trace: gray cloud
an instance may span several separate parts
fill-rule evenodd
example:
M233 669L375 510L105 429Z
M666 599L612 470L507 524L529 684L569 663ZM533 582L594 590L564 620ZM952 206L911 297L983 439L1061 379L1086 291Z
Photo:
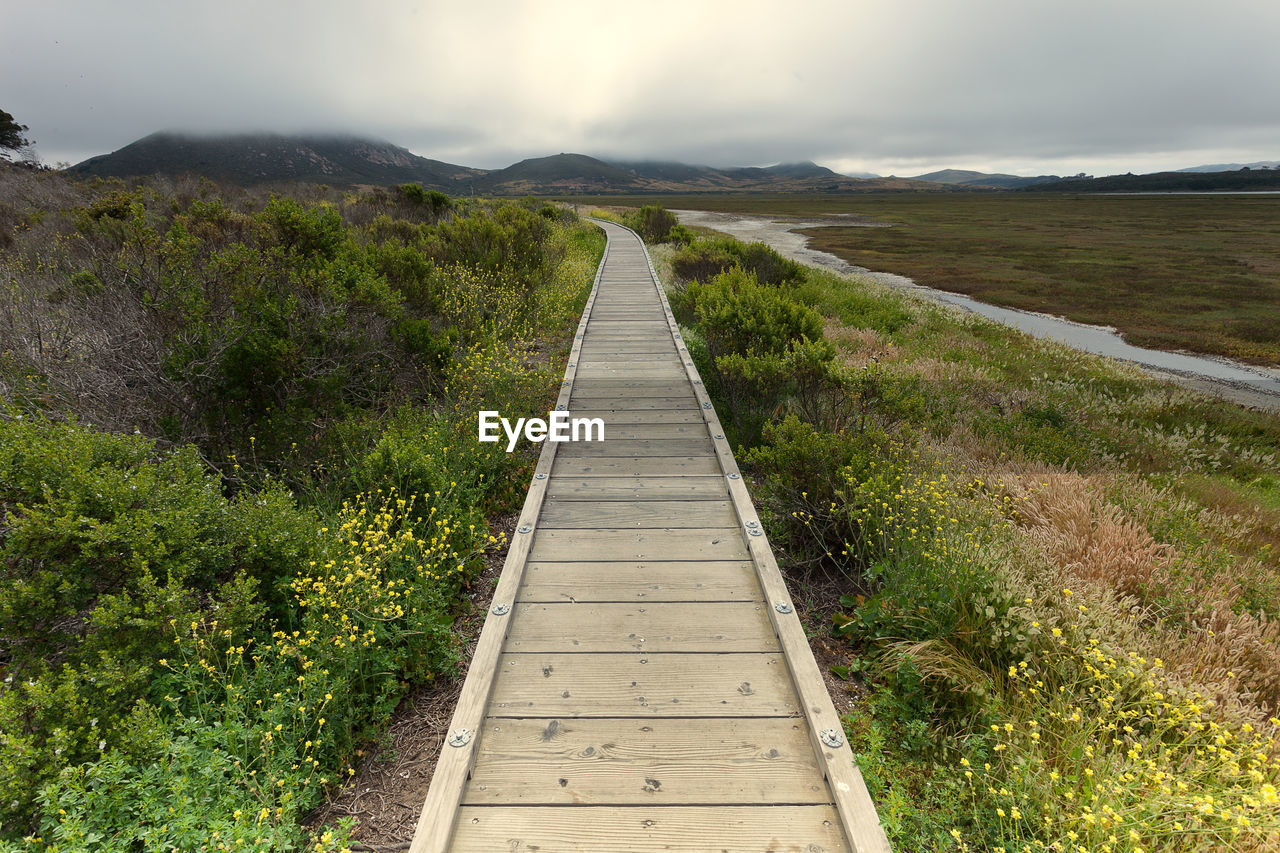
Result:
M9 9L0 39L0 105L30 127L45 160L75 160L112 150L155 130L332 130L385 137L426 156L485 168L558 151L732 165L812 158L837 168L905 174L946 166L1026 172L1131 171L1280 157L1280 50L1280 6L1255 0L1220 0L1214 3L1078 0L1068 3L1015 0L898 0L894 2L655 2L603 5L568 2L299 2L194 4L132 0L104 4L53 1Z

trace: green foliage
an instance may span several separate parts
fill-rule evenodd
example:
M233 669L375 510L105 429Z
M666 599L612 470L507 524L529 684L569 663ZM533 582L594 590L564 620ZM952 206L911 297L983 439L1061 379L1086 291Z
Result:
M827 315L836 317L846 326L857 328L866 328L892 335L914 320L913 314L897 301L876 296L842 282L837 284L820 276L811 275L797 288L796 296L802 301Z
M758 283L771 285L791 285L803 281L806 275L803 266L782 256L763 243L742 243L726 236L691 241L672 257L672 267L676 276L683 281L706 281L737 266L754 275Z
M7 157L9 153L18 151L31 145L32 141L22 135L30 128L18 123L10 113L0 109L0 154Z
M815 416L830 407L824 406L824 390L841 387L844 379L833 365L834 348L822 338L822 320L814 311L789 298L783 290L759 284L753 275L735 267L703 283L694 281L672 297L673 309L682 320L695 326L714 369L715 389L729 405L739 440L751 445L757 442L765 422L780 415L781 409L794 400ZM838 412L826 411L837 418Z
M454 207L453 200L446 194L436 190L425 190L421 184L404 184L397 188L404 197L410 204L425 208L430 214L433 220L438 220Z
M0 636L12 683L0 699L4 735L25 746L0 765L0 795L28 809L39 784L63 767L98 755L98 742L118 746L136 700L157 701L156 660L165 654L171 625L209 616L243 640L268 613L283 615L287 604L287 579L314 548L315 517L295 507L293 499L277 486L228 500L190 448L162 454L145 438L100 433L74 424L56 424L39 417L13 415L0 421L0 498L6 510L6 529L0 548Z
M743 463L756 475L755 500L769 523L770 534L788 550L790 564L800 567L822 565L830 569L847 563L848 543L858 541L861 532L843 500L848 481L862 478L882 453L888 439L880 431L834 432L821 429L792 415L764 427L763 441L747 453Z
M893 848L918 851L949 851L956 847L951 831L962 826L972 842L983 829L970 816L969 790L949 768L940 767L922 746L933 741L921 717L914 716L888 693L880 693L842 718L843 727L886 834Z
M489 273L508 276L526 290L545 283L551 270L551 261L543 251L551 233L551 225L547 219L514 202L499 202L488 208L476 208L464 213L458 213L424 233L426 254L439 265L456 264Z
M334 259L346 239L341 214L332 207L308 207L295 200L285 197L272 198L266 206L259 219L271 229L275 244L300 257L296 263L304 263L308 260L317 261L329 261Z
M848 584L834 628L858 658L832 672L865 681L866 703L845 719L848 736L894 846L912 849L1186 850L1269 847L1280 827L1270 638L1261 637L1275 611L1275 419L1141 380L1123 370L861 282L815 273L782 293L857 327L826 331L857 372L839 374L856 416L842 430L804 412L793 395L783 408L764 385L781 380L749 356L713 357L713 350L755 340L744 323L705 324L696 310L708 291L698 284L674 295L692 355L720 402L730 402L734 380L757 385L739 393L748 417L768 422L743 464L754 476L762 517L790 572L820 568ZM1212 659L1223 659L1213 701L1199 693Z
M678 217L660 205L645 205L638 210L627 214L624 218L624 222L635 231L648 243L662 243L671 241L671 230L678 226Z
M370 451L351 468L352 493L391 489L401 494L422 496L459 523L481 524L485 515L507 505L509 477L517 480L526 460L519 455L507 453L495 444L481 444L475 441L475 411L452 416L405 406L396 412Z
M77 197L78 211L50 218L60 234L2 258L22 319L66 329L76 359L41 359L12 344L23 328L1 329L0 379L24 405L0 415L0 676L0 850L30 831L32 849L194 849L219 842L241 849L339 849L345 833L309 838L298 824L354 762L356 747L375 737L409 687L455 671L461 644L450 628L491 538L485 517L519 502L530 456L474 442L475 411L500 407L514 417L546 412L558 379L555 359L529 358L569 332L589 289L604 241L565 210L523 203L456 203L430 194L373 192L336 203L218 198L207 191L108 187Z
M293 798L295 785L283 791L246 787L244 769L229 741L242 732L184 717L172 730L161 730L145 758L132 758L121 752L111 752L96 762L69 768L41 796L44 817L38 838L52 850L90 850L108 853L159 853L166 850L200 850L215 839L229 850L290 851L300 850L308 840L299 825L305 801ZM317 837L307 848L322 851L346 850L348 827Z

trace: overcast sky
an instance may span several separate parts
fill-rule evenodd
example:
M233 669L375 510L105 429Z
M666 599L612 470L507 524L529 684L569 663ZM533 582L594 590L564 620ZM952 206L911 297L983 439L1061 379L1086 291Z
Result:
M1280 4L1272 0L1069 0L892 0L788 3L609 0L593 2L336 2L125 0L70 2L8 2L0 19L0 107L28 126L44 162L72 161L111 151L156 130L343 131L384 138L433 159L488 168L562 151L619 159L668 159L722 166L813 160L840 171L909 175L946 167L1029 174L1145 172L1200 164L1280 159Z

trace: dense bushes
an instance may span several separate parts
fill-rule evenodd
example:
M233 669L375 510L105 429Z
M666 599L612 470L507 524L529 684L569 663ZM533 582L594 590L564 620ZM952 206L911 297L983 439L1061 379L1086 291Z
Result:
M739 440L754 445L766 420L779 416L786 405L796 405L812 417L836 417L843 404L827 392L841 389L846 379L833 365L834 349L822 337L822 319L816 312L788 298L783 291L758 283L753 274L734 268L705 282L692 282L672 297L673 310L681 321L693 325L704 349L713 383L707 387L727 401ZM835 409L822 404L836 401ZM703 351L695 344L695 356Z
M11 415L0 422L0 498L8 521L0 548L0 649L12 687L0 694L0 727L9 740L4 762L0 764L0 793L11 816L26 814L37 791L62 768L95 758L106 748L126 747L137 701L157 706L164 696L157 684L158 660L169 653L174 625L205 619L217 621L233 643L244 643L265 618L281 619L289 609L288 581L315 549L316 518L277 486L228 499L191 449L157 455L153 443L141 437L104 434L73 424L56 424L36 415L18 419Z
M167 197L145 187L105 192L46 228L62 229L29 241L2 259L10 277L12 312L0 326L0 377L9 398L36 407L71 409L91 423L126 432L136 428L176 444L191 443L223 470L267 466L301 486L342 465L317 426L359 417L362 412L430 398L440 391L454 347L529 336L537 324L540 294L552 287L570 226L519 203L454 202L402 189L398 197L376 192L334 204L273 197L259 208L243 200L238 210L205 188L191 198ZM406 203L432 209L425 221L399 217Z
M723 416L751 446L743 456L766 527L788 571L803 583L824 574L820 592L841 586L839 601L810 592L813 612L834 617L835 636L849 641L847 660L831 669L839 677L862 682L844 726L892 844L906 850L1270 850L1280 838L1280 722L1275 717L1276 622L1274 480L1276 418L1201 400L1074 353L853 280L810 271L794 284L768 287L725 252L713 265L676 274L696 280L672 294L688 345ZM818 342L808 362L826 396L816 414L805 407L792 357ZM675 265L712 254L697 244L669 255Z
M634 230L648 243L689 243L692 239L692 233L679 223L675 214L658 205L645 205L637 210L629 212L622 217L623 223Z
M458 202L409 188L314 200L217 195L211 185L98 187L61 182L54 186L64 207L14 209L29 226L0 257L6 298L0 305L0 383L7 405L0 418L0 668L0 849L29 832L26 845L48 850L293 849L338 849L346 834L340 828L307 840L300 820L350 768L357 746L376 736L406 689L454 671L461 642L450 629L485 547L496 544L485 519L518 501L529 458L474 443L474 411L500 404L513 417L533 415L555 398L556 359L530 356L538 338L563 341L589 290L604 239L553 209L521 203Z
M795 284L805 280L804 268L794 261L783 257L763 243L745 244L727 237L701 239L690 243L672 257L672 270L678 278L685 281L705 281L734 267L738 267L753 274L761 284L776 285Z

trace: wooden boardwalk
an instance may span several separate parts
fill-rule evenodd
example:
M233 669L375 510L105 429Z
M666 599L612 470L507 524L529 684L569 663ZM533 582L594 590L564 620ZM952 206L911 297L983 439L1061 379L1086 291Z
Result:
M601 222L610 240L571 353L557 409L605 420L605 442L545 443L420 820L410 851L751 851L885 851L889 848L714 410L692 365L642 243L626 228Z

